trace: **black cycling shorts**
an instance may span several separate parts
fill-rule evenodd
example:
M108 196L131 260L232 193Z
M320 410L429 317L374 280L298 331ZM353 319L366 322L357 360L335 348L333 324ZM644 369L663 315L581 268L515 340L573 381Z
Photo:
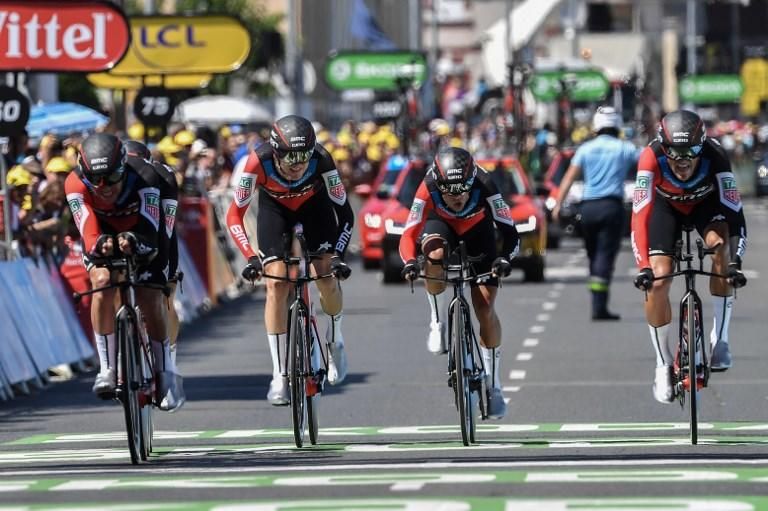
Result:
M421 236L422 242L427 236L436 235L448 242L448 248L450 252L458 246L459 241L464 241L469 256L475 257L483 255L483 260L472 264L475 273L479 274L491 271L492 265L497 256L496 230L493 221L487 218L480 222L462 235L458 235L442 218L432 213L425 223ZM473 281L469 284L473 287L480 285L498 287L498 277L489 277L480 283ZM458 262L457 258L448 262Z
M257 234L258 250L265 263L277 258L283 258L287 250L284 235L292 235L293 227L298 223L302 223L308 251L332 253L338 236L338 222L333 205L325 193L317 194L306 202L296 212L282 205L265 193L260 193L259 197L257 219Z
M704 236L705 229L712 223L724 221L728 224L729 236L738 235L739 223L739 217L737 212L722 204L717 193L712 193L694 207L688 216L673 207L667 199L658 196L655 200L649 221L648 232L649 256L662 255L675 256L675 243L682 237L682 228L684 224L693 225L700 236Z

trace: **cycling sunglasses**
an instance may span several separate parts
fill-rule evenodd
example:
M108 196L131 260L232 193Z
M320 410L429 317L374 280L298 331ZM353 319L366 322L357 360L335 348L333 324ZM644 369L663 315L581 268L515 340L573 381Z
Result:
M312 149L306 151L279 151L277 155L280 161L284 164L289 166L298 164L302 164L308 162L312 155L314 150Z
M668 147L662 146L662 150L668 158L674 160L693 159L699 156L703 148L703 144L690 147Z
M458 196L468 192L471 190L473 182L466 183L458 183L448 184L436 183L438 189L442 194Z
M99 186L113 186L120 182L123 178L123 170L122 166L119 170L109 174L100 175L96 175L89 177L83 174L83 180L92 187Z

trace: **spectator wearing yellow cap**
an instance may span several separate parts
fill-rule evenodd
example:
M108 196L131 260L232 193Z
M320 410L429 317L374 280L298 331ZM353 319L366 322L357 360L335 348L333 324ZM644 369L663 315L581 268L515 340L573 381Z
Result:
M68 160L61 156L55 156L48 161L44 168L47 182L49 184L52 182L57 181L64 182L67 176L73 167ZM40 191L41 193L45 186L41 186Z

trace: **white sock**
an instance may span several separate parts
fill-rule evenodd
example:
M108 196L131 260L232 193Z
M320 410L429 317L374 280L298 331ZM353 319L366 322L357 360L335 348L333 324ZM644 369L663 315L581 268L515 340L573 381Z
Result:
M670 323L657 327L648 324L652 345L656 354L656 366L659 367L672 365L673 357L670 351L668 342Z
M486 372L486 385L496 388L501 388L500 375L500 371L501 351L500 347L494 348L487 348L480 346L481 351Z
M710 341L712 347L718 342L728 343L728 330L733 307L733 296L712 296L713 312L713 327L710 336Z
M287 341L286 333L282 333L278 334L268 334L268 340L273 368L273 378L278 378L282 376L281 364L281 360L286 358L286 353L285 353Z
M155 367L157 371L169 371L175 373L179 373L175 365L175 359L171 354L169 337L164 339L165 340L159 341L150 338L153 353L155 360Z
M342 347L344 344L343 336L341 332L341 328L343 316L342 312L340 312L335 315L329 316L329 320L328 331L329 334L326 338L327 342L333 343Z
M99 373L101 374L105 373L107 369L116 367L116 354L117 350L115 334L101 334L94 332L94 337L100 363Z
M427 297L430 307L430 322L433 323L439 323L437 322L445 323L447 314L446 298L448 298L444 290L441 294L434 295L427 292Z

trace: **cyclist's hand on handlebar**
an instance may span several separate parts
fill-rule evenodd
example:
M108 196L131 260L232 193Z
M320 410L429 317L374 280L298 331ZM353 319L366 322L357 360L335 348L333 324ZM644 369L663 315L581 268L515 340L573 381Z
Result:
M502 257L497 257L492 264L492 272L495 276L500 277L507 277L511 272L511 264L506 258Z
M406 280L412 281L418 278L419 272L419 265L417 260L411 259L406 262L401 272L402 277Z
M100 258L107 257L113 255L114 251L114 240L112 236L107 234L103 234L98 237L93 249L93 251L88 255L92 258Z
M338 280L346 280L350 276L352 271L350 267L343 261L339 255L335 255L331 258L331 262L330 264L332 272Z
M137 249L138 241L136 236L133 232L127 231L118 234L117 239L118 245L120 252L124 254L129 256L135 254Z
M651 268L646 267L646 268L641 269L639 273L635 277L633 282L635 287L640 290L646 291L650 290L653 284L654 275Z
M263 273L263 268L261 260L258 256L253 256L249 258L248 263L243 270L241 274L244 279L253 282L260 279Z
M747 282L746 276L743 273L741 269L741 262L731 262L728 266L728 271L727 273L729 282L733 288L737 289L745 286Z

